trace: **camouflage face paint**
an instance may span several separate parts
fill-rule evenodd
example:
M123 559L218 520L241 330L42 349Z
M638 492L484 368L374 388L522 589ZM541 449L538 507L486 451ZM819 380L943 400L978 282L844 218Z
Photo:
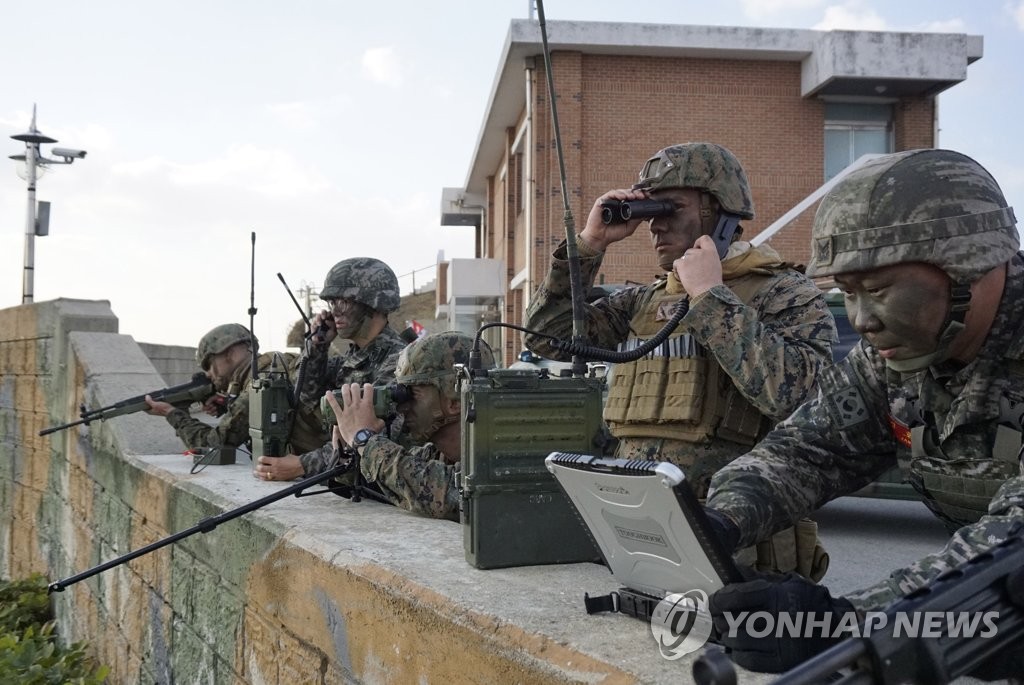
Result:
M402 404L399 408L404 418L404 428L417 443L423 443L429 441L439 428L446 424L445 417L440 405L441 399L439 389L432 385L417 385L410 388L413 396L412 401Z
M843 291L850 324L887 360L907 360L931 354L937 348L939 335L947 319L950 301L950 279L940 268L921 263L909 263L835 276L835 281Z
M704 232L700 215L700 192L692 189L676 188L652 192L651 199L673 201L678 209L671 217L656 217L649 222L652 245L657 255L659 266L666 271L670 271L674 261L683 255Z

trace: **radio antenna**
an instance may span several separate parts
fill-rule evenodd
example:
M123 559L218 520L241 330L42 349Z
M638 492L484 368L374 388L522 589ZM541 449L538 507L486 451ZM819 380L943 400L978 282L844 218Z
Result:
M569 270L572 307L572 342L579 346L583 345L583 329L584 323L582 283L573 214L571 210L557 108L550 53L548 43L543 0L536 0L539 25L542 41L545 67L557 158L558 162L563 206L563 221L566 237L566 248ZM574 376L581 376L586 374L586 363L579 354L574 353L572 359L572 372Z
M250 307L248 311L250 318L250 345L252 353L251 368L251 380L254 381L258 378L258 355L257 348L255 344L254 323L254 319L257 309L255 306L255 248L256 236L255 231L251 231L251 274Z
M311 329L311 323L308 317L286 282L282 274L278 271L277 276L284 286L291 299L299 311L302 318L306 325L307 329Z

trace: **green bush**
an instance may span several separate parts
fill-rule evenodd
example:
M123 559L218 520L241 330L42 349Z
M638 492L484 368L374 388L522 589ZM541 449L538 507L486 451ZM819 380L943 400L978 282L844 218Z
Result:
M85 654L85 643L76 643L68 647L62 646L54 633L54 621L48 597L46 581L40 574L34 574L27 579L16 581L0 581L0 683L16 683L23 685L102 685L110 669L105 666L96 666L91 658Z

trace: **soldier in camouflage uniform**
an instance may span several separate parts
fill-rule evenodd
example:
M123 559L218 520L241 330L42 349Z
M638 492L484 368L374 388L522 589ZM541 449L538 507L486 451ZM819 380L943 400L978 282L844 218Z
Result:
M196 352L196 362L213 382L218 393L204 404L208 413L221 416L217 426L212 426L192 416L186 407L176 407L164 402L155 402L147 395L148 413L165 417L180 439L192 450L213 447L235 448L249 442L249 399L253 349L258 350L258 342L244 325L236 324L223 324L212 329L200 339ZM323 428L314 403L303 403L293 414L289 441L295 450L310 450L320 445L330 437ZM262 373L271 368L275 360L286 370L290 381L294 381L298 359L293 353L262 353L257 359L257 368Z
M327 396L337 418L340 437L360 451L360 470L367 481L376 484L387 498L400 507L421 515L459 521L458 469L461 456L461 403L456 384L455 364L467 365L474 340L465 334L453 331L429 335L410 344L400 355L394 380L410 389L413 399L399 406L413 445L406 448L381 434L384 422L374 415L371 386L350 385L342 388L344 409L340 407L331 392ZM494 356L488 345L480 341L481 369L495 368Z
M786 417L804 400L819 373L831 363L831 345L838 337L822 291L767 246L756 247L736 239L722 261L710 236L721 219L753 219L753 206L745 171L728 149L711 143L690 143L666 148L647 161L634 188L609 191L597 199L577 240L584 291L592 287L607 247L635 233L641 221L603 225L601 204L608 200L629 201L649 198L674 202L677 210L670 216L650 219L651 240L664 276L647 286L627 287L584 305L584 338L603 348L634 349L661 329L679 300L689 300L689 311L666 343L638 361L615 364L603 416L618 442L618 457L673 461L682 467L698 496L704 497L712 473L754 445L774 423ZM740 560L767 569L786 571L796 568L815 580L825 573L828 557L817 543L816 525L809 520L752 550L745 550ZM569 270L564 242L555 252L551 270L528 307L526 327L567 340L572 334L572 308ZM527 347L546 358L569 359L541 335L527 335Z
M317 314L311 324L312 331L318 331L306 343L301 401L318 404L326 391L352 383L386 383L392 380L398 356L407 343L389 326L388 315L400 306L400 293L397 278L391 268L380 260L364 257L346 259L334 265L327 274L320 296L332 309ZM289 480L302 476L310 476L323 472L333 463L334 450L329 440L301 454L289 454L282 457L260 457L256 472L264 480ZM350 341L347 354L327 357L331 342L339 337Z
M1024 408L1024 254L1020 253L1014 214L993 177L973 159L949 150L917 150L882 156L849 175L823 199L814 221L811 275L833 277L845 294L850 322L863 338L844 361L822 373L816 395L749 452L714 475L708 506L728 540L742 544L760 539L839 496L854 492L895 464L952 533L948 545L869 587L834 599L825 588L791 577L775 584L759 580L728 586L711 598L715 615L746 610L840 612L882 610L943 573L1024 529L1024 479L1020 462ZM826 647L830 641L756 639L742 632L727 642L737 663L759 670L782 670ZM1021 650L999 656L984 675L1024 673Z

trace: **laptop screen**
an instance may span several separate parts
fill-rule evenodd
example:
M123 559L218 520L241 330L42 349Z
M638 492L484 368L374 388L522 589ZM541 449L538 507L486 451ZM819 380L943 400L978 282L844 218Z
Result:
M700 590L710 595L725 584L741 579L738 569L713 534L702 508L690 489L681 468L668 462L612 459L553 451L544 462L572 502L596 543L616 580L629 589L659 598L668 594Z

